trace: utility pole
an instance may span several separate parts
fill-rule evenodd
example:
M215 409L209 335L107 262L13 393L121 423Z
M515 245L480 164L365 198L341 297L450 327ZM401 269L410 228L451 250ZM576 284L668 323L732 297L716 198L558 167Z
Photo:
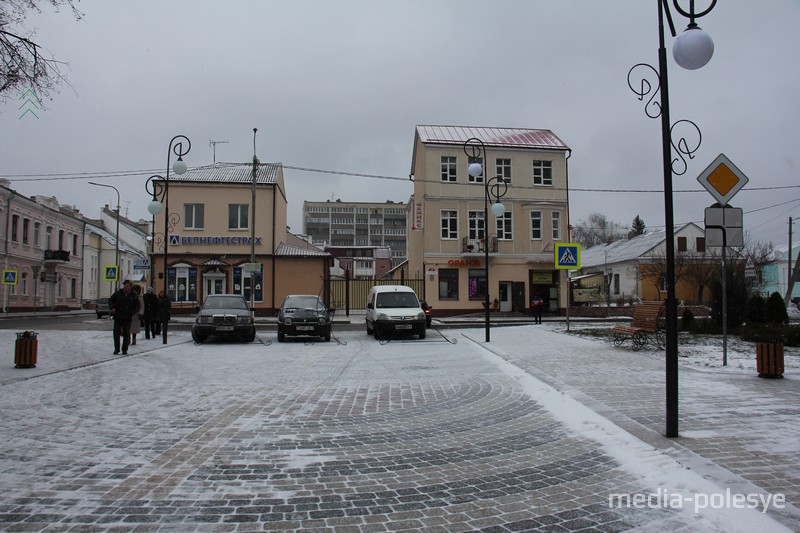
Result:
M259 161L256 155L256 140L257 128L253 128L254 136L254 150L252 174L252 202L251 225L251 251L250 262L255 264L255 249L256 235L255 231L256 209L256 192L257 174L259 165ZM251 299L251 310L254 306L254 299L256 275L255 271L250 273L251 279L250 283Z
M788 272L787 287L784 300L784 304L788 306L791 300L793 291L794 281L797 277L800 270L800 254L799 252L793 269L792 266L792 232L793 228L792 225L793 221L792 217L789 217L789 231L788 254L788 259L787 268Z

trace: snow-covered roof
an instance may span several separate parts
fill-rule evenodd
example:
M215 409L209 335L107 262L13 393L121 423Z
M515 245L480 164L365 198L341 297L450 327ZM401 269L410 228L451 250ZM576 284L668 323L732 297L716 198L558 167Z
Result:
M617 241L607 244L595 246L581 250L581 270L589 268L611 264L637 260L664 242L666 238L666 229L661 229L656 231L648 232L630 239ZM703 231L692 222L675 228L675 234L693 226L699 231Z

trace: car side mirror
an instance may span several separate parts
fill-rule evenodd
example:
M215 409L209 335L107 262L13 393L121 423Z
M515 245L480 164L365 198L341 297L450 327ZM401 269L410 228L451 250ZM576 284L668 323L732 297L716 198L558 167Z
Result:
M199 306L195 306L194 310L196 311L194 312L199 312L201 308L201 306L197 305Z
M374 309L374 305L371 303L370 302L367 306L368 309Z

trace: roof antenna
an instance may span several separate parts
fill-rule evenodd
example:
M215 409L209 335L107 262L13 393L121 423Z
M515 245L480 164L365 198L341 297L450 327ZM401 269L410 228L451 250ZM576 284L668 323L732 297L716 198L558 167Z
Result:
M229 142L227 141L214 141L210 139L209 142L209 146L212 147L213 153L213 162L215 165L216 161L216 145L219 144L225 144Z

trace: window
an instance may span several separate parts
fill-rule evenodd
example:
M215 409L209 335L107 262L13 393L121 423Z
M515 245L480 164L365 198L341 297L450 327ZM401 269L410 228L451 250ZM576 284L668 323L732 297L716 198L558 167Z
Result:
M38 247L39 245L40 247L41 227L41 223L35 221L34 226L34 245Z
M252 297L254 301L263 302L263 265L261 265L261 270L252 274L243 271L242 267L234 267L233 272L233 293L240 294L250 303ZM251 288L255 281L255 293L251 295Z
M543 161L533 160L533 185L553 185L552 176L552 161Z
M469 300L481 300L485 298L486 292L486 273L485 269L468 269L468 280Z
M666 292L667 290L667 278L665 273L660 273L659 276L658 284L660 292Z
M555 212L555 211L551 213L552 219L552 237L554 241L560 240L560 212Z
M458 212L454 210L441 210L441 239L458 239Z
M503 240L509 240L513 239L512 224L512 215L510 212L506 212L500 217L496 217L496 231L498 239Z
M696 240L696 248L697 252L701 253L705 253L705 238L703 237L697 237Z
M22 295L27 296L28 294L28 276L27 272L22 272L20 278Z
M26 217L24 220L23 218L22 235L22 243L24 244L28 244L29 242L29 230L30 220Z
M541 211L531 211L531 240L542 240L542 215Z
M485 228L484 211L468 211L468 236L469 240L477 240L485 238Z
M73 234L72 243L72 254L77 256L78 254L78 236L77 234Z
M50 250L54 249L52 247L52 241L53 227L51 226L47 226L46 229L46 249Z
M616 273L614 274L613 275L613 290L615 295L619 295L620 293L620 275Z
M184 229L204 229L204 204L184 204Z
M12 215L11 236L11 240L15 242L19 241L18 240L18 228L19 216L15 214L16 215Z
M63 250L65 249L64 244L64 238L65 234L64 230L59 230L58 239L58 250Z
M70 279L69 294L69 298L73 299L76 298L77 292L77 281L74 277Z
M469 158L469 164L477 163L481 165L482 173L478 176L473 177L469 172L467 172L468 176L468 181L474 183L484 183L484 172L483 157L476 157L474 158Z
M506 184L511 184L511 159L503 158L497 158L496 161L496 175L504 180Z
M439 300L458 300L458 289L459 269L439 269Z
M680 252L686 252L687 250L687 238L684 236L682 236L677 238L677 251Z
M248 229L248 204L229 204L228 229L234 230L241 229Z
M457 175L457 158L452 156L441 156L441 181L448 182L455 182Z
M170 267L167 274L168 280L168 295L172 301L197 301L197 271L196 267Z

